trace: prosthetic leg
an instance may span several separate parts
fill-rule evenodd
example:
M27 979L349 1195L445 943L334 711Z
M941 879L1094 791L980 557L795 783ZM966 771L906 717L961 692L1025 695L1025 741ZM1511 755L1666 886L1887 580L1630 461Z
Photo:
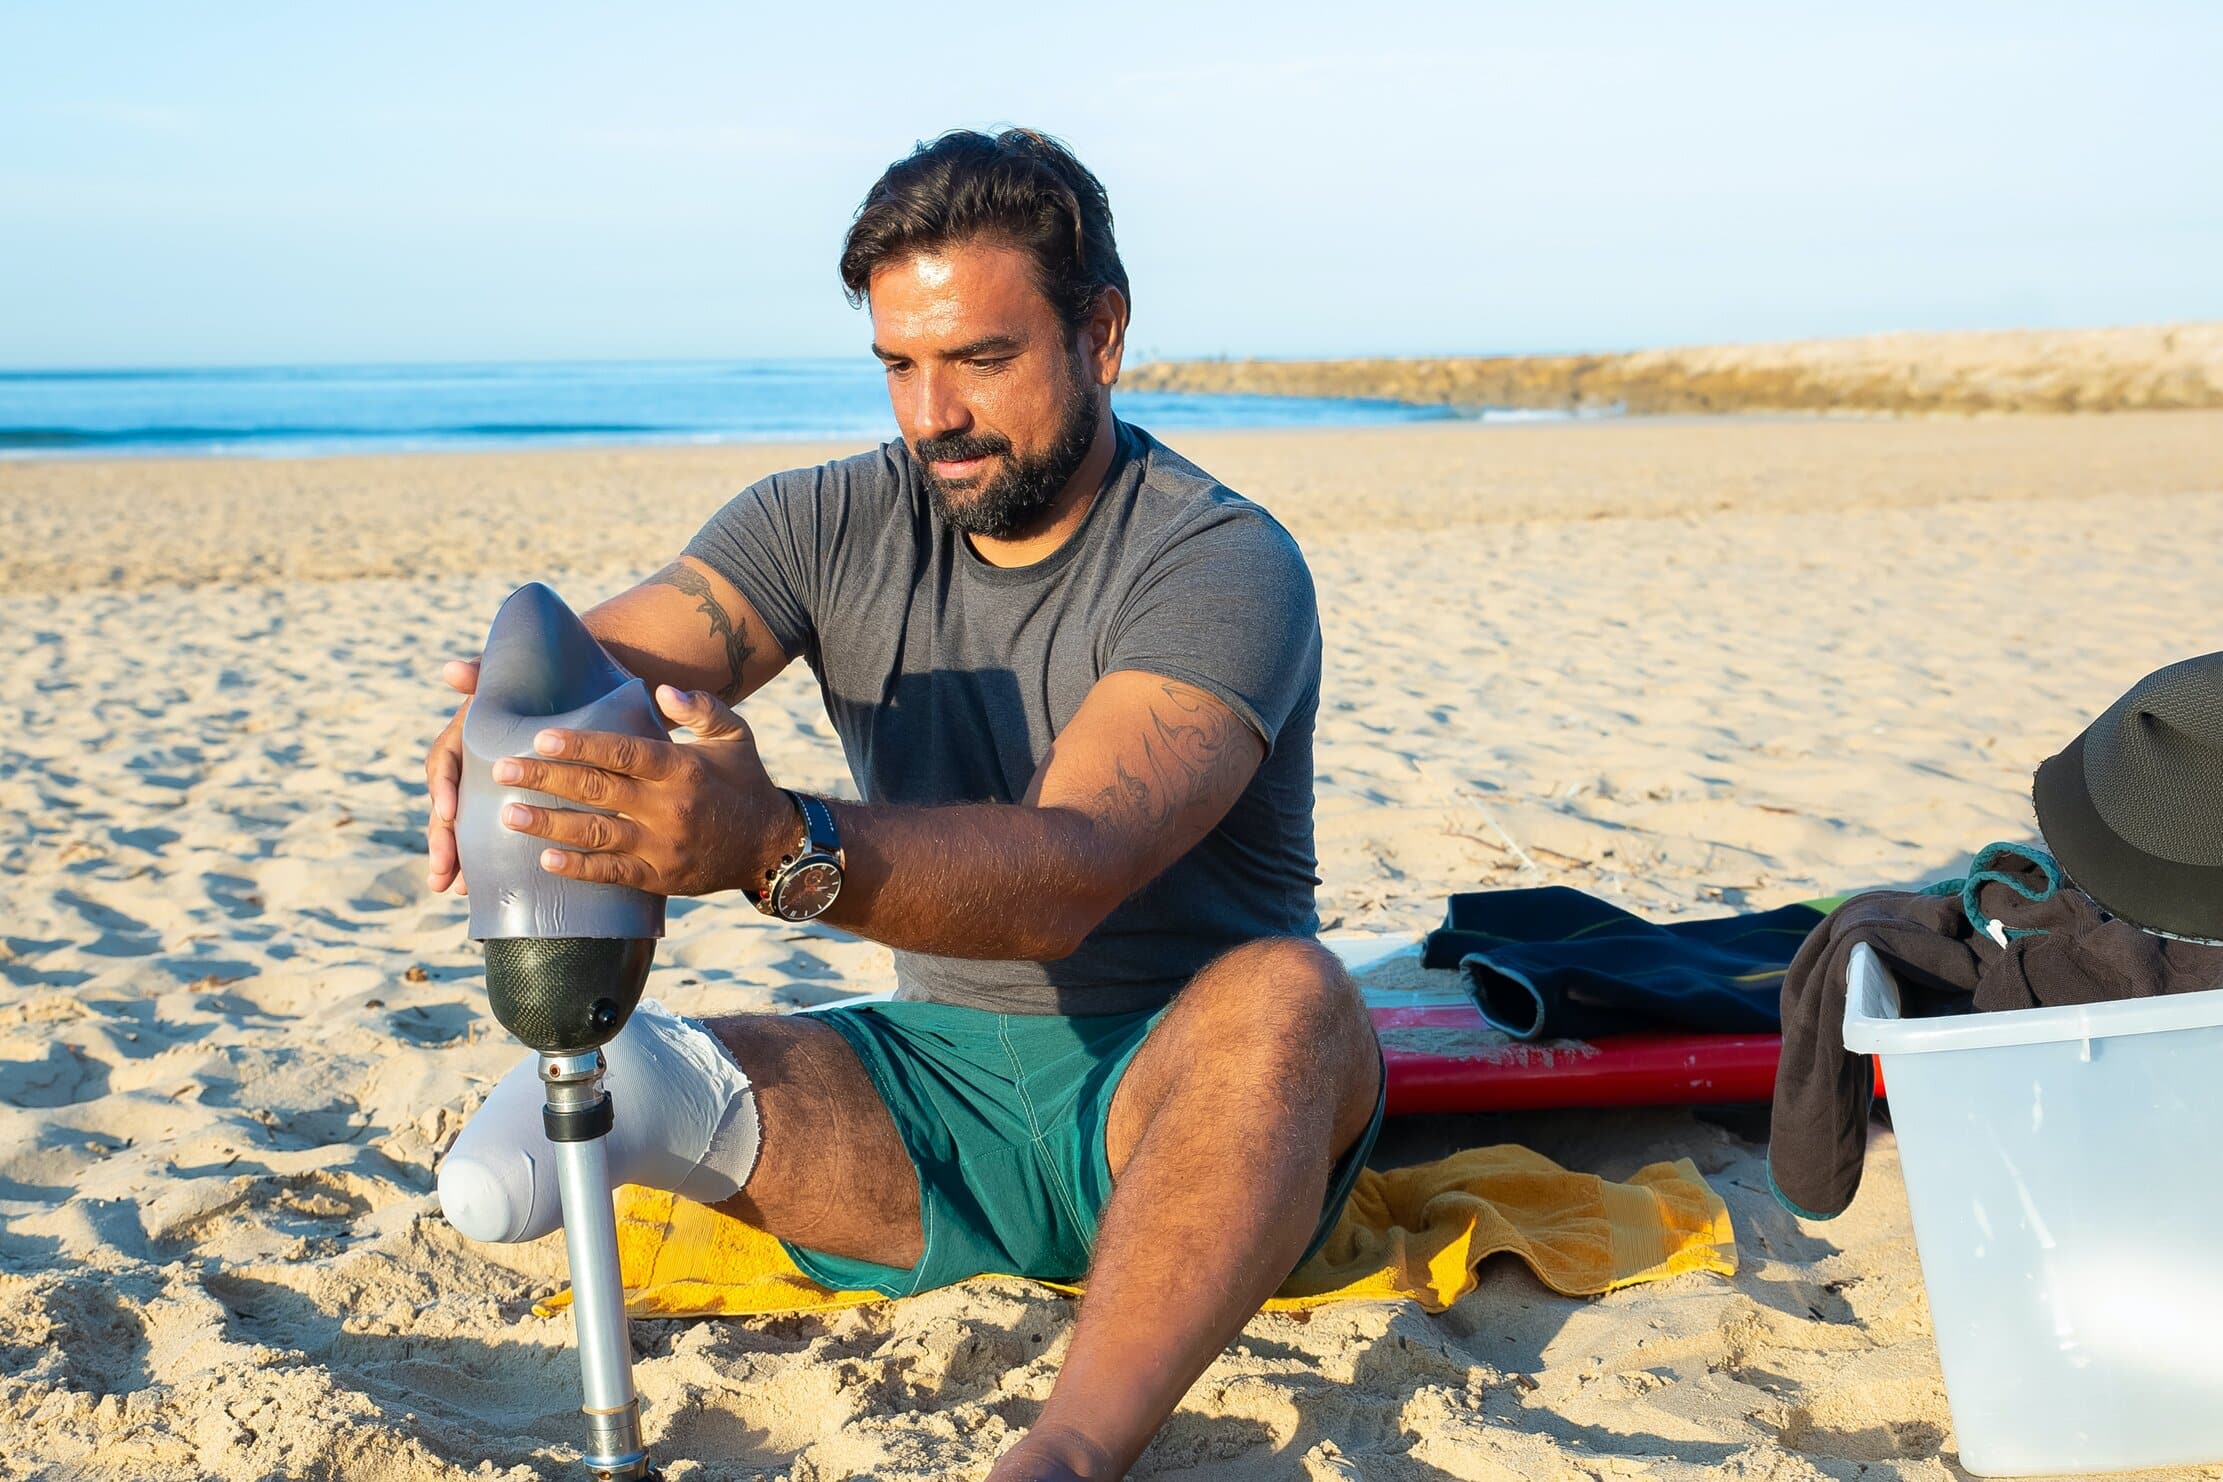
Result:
M570 1272L588 1435L584 1463L595 1479L642 1479L655 1477L643 1443L619 1266L606 1140L616 1113L604 1086L601 1047L618 1034L639 1001L665 917L664 898L624 887L570 881L540 868L541 840L503 828L498 815L507 801L567 809L569 801L493 783L490 768L500 757L531 754L533 734L548 725L664 738L665 732L647 686L615 663L551 589L535 582L513 592L497 613L483 652L478 688L464 719L457 844L470 899L470 935L484 942L490 1007L505 1028L539 1054L544 1129L554 1149Z

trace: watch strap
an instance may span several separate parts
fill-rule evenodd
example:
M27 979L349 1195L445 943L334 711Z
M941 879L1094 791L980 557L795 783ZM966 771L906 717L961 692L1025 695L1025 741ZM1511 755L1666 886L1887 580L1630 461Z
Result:
M838 832L831 808L821 798L789 790L787 794L797 805L805 824L805 852L830 854L840 859L842 853Z

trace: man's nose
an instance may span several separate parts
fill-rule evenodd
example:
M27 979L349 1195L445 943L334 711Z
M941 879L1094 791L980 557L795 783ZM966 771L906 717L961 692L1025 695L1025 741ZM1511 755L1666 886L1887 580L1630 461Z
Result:
M913 400L911 421L915 438L922 440L968 430L973 419L948 372L921 366L914 375L909 390Z

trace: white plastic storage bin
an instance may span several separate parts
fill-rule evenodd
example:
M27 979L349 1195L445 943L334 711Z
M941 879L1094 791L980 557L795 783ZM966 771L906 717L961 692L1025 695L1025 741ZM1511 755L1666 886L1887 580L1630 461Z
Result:
M2102 1471L2223 1461L2223 991L1946 1018L1901 1019L1897 986L1879 959L1863 945L1851 954L1843 1036L1848 1049L1880 1055L1962 1467L1983 1477Z

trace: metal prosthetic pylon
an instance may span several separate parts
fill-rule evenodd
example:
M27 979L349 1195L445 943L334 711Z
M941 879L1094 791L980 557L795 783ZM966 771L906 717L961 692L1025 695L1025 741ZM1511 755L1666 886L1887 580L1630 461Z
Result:
M548 726L664 738L666 733L646 685L615 663L553 591L537 583L518 589L500 608L487 638L476 692L465 715L456 843L471 902L471 935L485 944L489 1004L503 1026L540 1056L544 1128L555 1149L588 1439L582 1463L596 1482L633 1482L657 1476L643 1441L618 1253L607 1141L616 1113L604 1079L603 1046L620 1032L638 1002L664 925L665 900L643 891L566 879L540 868L541 841L501 826L500 809L511 800L544 808L570 808L566 800L494 783L491 768L502 757L531 755L533 734Z

